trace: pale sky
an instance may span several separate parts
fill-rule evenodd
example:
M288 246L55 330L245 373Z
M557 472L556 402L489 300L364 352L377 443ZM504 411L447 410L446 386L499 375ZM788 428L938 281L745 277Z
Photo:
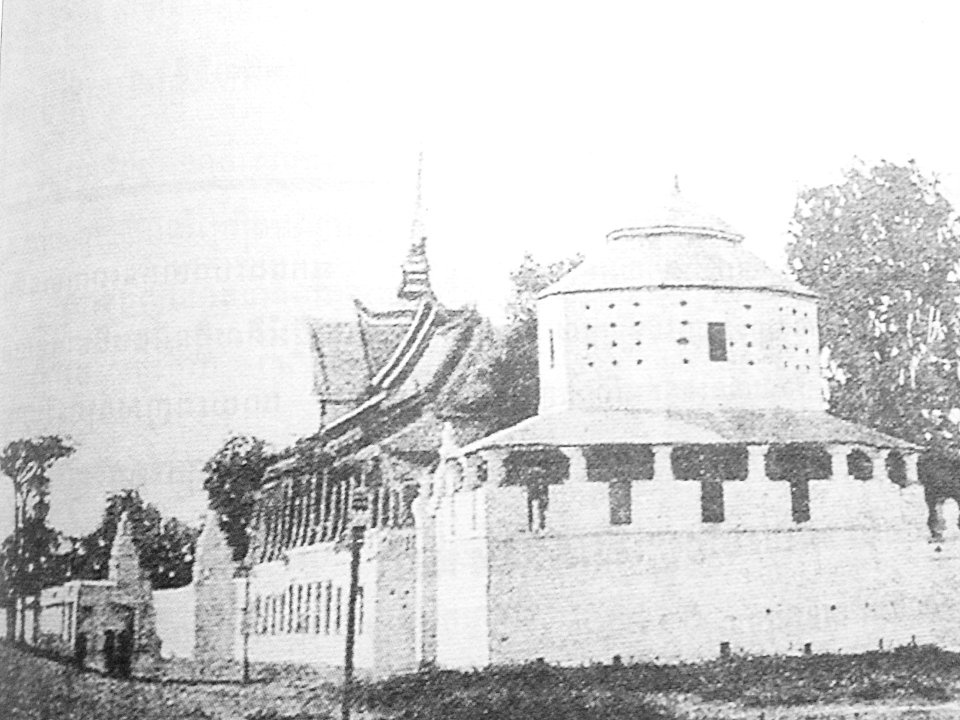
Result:
M79 446L76 456L54 468L52 521L67 532L87 532L97 523L107 492L135 486L167 512L195 522L204 509L200 467L231 432L255 432L282 445L316 427L305 317L345 317L355 296L376 307L390 301L410 237L418 151L424 152L423 197L435 289L447 305L475 304L490 316L501 314L511 272L527 249L545 261L589 251L669 189L677 173L685 194L742 230L748 247L779 269L797 190L835 181L855 159L909 161L941 177L947 197L960 206L956 36L958 13L951 3L672 3L574 6L554 3L341 4L333 10L313 1L192 0L134 4L124 0L5 0L0 100L0 442L38 433L69 434ZM0 535L11 529L10 488L0 484Z

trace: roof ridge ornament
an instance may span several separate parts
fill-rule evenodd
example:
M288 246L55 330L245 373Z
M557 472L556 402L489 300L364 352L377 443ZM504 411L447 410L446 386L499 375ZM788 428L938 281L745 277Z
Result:
M397 294L400 299L404 300L417 301L424 298L431 299L435 297L429 280L429 265L426 253L426 235L423 228L422 181L423 151L421 150L418 156L415 209L411 230L411 245L406 259L401 267L402 275L401 284Z
M411 243L415 243L425 236L423 217L422 194L423 151L420 150L418 156L416 182L416 192L415 203L411 227L410 238Z
M429 264L426 253L426 237L421 237L419 241L415 241L411 244L406 260L401 267L402 275L401 284L397 294L400 299L416 301L425 298L433 299L434 295L429 278Z

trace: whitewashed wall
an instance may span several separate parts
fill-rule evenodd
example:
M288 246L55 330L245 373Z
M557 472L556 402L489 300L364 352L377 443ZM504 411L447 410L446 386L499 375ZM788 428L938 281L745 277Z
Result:
M799 653L809 644L814 652L856 652L917 642L960 648L960 633L953 619L960 613L960 538L938 548L928 543L921 488L898 489L893 484L852 481L834 484L847 493L811 493L811 522L796 525L790 517L788 484L771 481L754 493L749 483L725 483L727 523L700 524L698 483L678 481L661 485L676 492L659 492L660 483L634 482L633 524L611 527L604 483L552 486L545 530L528 530L525 489L517 487L466 489L440 500L438 512L438 662L445 667L470 667L539 659L568 664L610 660L614 656L661 661L696 660L718 656L723 642L735 653Z
M177 657L182 658L192 658L194 650L195 620L195 595L193 584L181 588L153 591L153 600L156 616L156 631L161 640L161 656L165 658Z
M541 371L541 412L564 409L709 407L717 405L751 408L780 406L803 410L822 409L816 303L809 298L765 291L699 288L667 289L622 290L555 295L540 301L539 364ZM710 361L706 329L709 322L725 322L728 361ZM553 338L553 362L550 349L551 333Z

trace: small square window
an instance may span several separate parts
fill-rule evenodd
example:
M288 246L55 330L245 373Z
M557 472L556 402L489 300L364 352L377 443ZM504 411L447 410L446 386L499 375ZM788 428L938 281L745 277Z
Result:
M725 323L711 322L708 326L709 360L714 361L727 361L727 345L725 331Z

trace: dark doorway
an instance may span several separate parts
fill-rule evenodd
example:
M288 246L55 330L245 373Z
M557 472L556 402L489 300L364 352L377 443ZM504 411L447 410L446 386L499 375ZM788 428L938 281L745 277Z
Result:
M104 644L103 648L104 658L104 665L106 673L109 675L115 674L116 664L116 635L114 630L106 630L104 634Z
M76 637L74 645L74 660L76 665L79 669L83 669L87 652L87 637L85 633L79 632Z
M123 677L129 677L131 671L133 651L133 636L132 623L130 623L120 631L117 636L117 641L115 671L118 676Z

